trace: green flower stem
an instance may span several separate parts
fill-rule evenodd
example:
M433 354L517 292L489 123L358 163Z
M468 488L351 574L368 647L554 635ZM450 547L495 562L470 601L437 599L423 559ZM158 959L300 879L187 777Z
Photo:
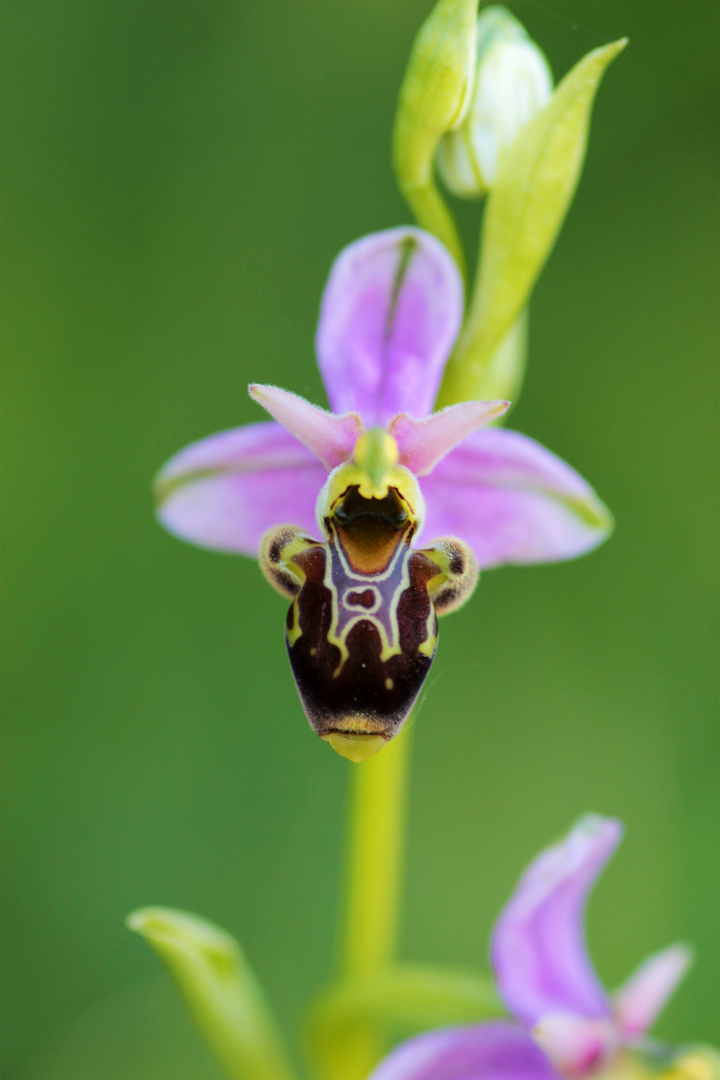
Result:
M403 862L407 776L410 735L410 721L398 736L376 756L356 766L353 782L348 849L346 905L342 946L342 974L347 981L383 970L392 963L397 936ZM341 1054L334 1059L341 1065L335 1080L364 1080L385 1051L382 1039L374 1025L361 1023L349 1029L343 1037Z
M400 183L402 193L412 212L418 225L441 241L453 257L463 277L467 277L466 258L454 220L433 178L429 177L427 182L420 184Z
M408 722L398 736L376 756L356 766L353 784L347 875L347 893L343 947L343 972L348 977L366 975L389 965L393 957L396 941L402 876L407 772L410 739Z

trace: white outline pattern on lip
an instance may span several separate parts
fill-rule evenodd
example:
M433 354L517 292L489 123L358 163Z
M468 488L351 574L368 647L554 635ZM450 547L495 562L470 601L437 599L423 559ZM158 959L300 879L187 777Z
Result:
M354 613L363 613L370 616L378 611L382 601L381 593L377 587L368 583L361 586L352 586L346 589L342 597L342 604L345 609ZM372 594L374 599L373 604L369 607L362 602L351 603L349 599L350 595L365 595L369 590Z
M378 574L368 575L353 571L338 535L329 523L328 530L330 537L326 549L324 583L331 593L332 621L327 637L329 642L340 649L341 659L333 675L339 675L349 654L346 642L351 629L363 620L373 623L379 632L382 648L379 660L385 662L393 656L401 654L400 631L397 620L397 609L401 595L410 585L408 563L413 551L409 546L413 531L401 538L386 569ZM350 590L361 592L370 587L380 596L380 602L374 610L340 604Z

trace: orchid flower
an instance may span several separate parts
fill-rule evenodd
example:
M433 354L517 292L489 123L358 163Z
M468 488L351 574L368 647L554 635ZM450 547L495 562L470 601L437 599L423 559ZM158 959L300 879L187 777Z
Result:
M572 558L594 548L609 534L611 516L588 484L573 469L531 439L512 431L483 428L506 411L507 401L464 401L432 414L443 371L462 324L463 286L454 260L436 239L417 228L399 228L368 236L347 247L335 262L323 297L316 343L319 363L332 413L276 386L251 385L250 394L274 419L213 435L182 450L160 471L156 486L160 520L173 534L203 546L257 557L268 580L292 601L285 632L292 669L307 717L317 733L351 761L370 756L400 729L417 697L437 648L437 616L457 608L472 593L479 570L501 565L546 562ZM418 543L423 528L430 541Z
M616 993L610 996L600 983L586 950L583 931L584 908L590 889L620 841L622 828L618 821L593 815L583 818L559 844L542 852L530 865L500 917L493 933L491 955L501 999L516 1020L441 1030L419 1036L398 1047L374 1072L370 1080L578 1080L601 1073L604 1078L643 1075L640 1061L631 1051L650 1048L644 1037L689 966L691 955L687 946L676 944L648 958Z

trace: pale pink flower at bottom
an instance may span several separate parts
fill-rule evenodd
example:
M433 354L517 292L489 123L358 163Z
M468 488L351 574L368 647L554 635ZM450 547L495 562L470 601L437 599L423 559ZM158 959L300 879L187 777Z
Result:
M691 952L685 945L674 945L650 957L615 994L608 994L598 979L587 952L583 933L584 911L589 891L619 842L622 830L619 821L592 815L581 820L561 842L541 853L530 865L498 920L492 937L491 958L501 999L516 1020L441 1030L418 1036L397 1048L372 1074L371 1080L551 1080L632 1075L632 1052L649 1049L645 1036L690 964Z

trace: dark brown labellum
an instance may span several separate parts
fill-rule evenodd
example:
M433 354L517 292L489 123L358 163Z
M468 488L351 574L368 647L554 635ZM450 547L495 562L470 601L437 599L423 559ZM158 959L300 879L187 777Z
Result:
M327 540L318 543L293 525L280 525L266 533L261 545L260 565L269 581L282 593L293 598L286 622L286 639L292 671L307 716L315 731L352 760L362 760L399 731L418 695L432 663L437 645L437 615L456 609L469 597L477 581L477 567L470 548L455 538L440 538L424 551L411 548L417 521L398 489L390 487L385 498L365 498L352 484L338 496L323 524Z
M293 557L305 580L288 614L286 637L292 669L307 716L320 736L336 733L393 737L407 717L431 665L437 645L437 620L427 587L439 568L424 554L409 547L414 530L397 496L392 494L383 500L366 500L351 492L337 515L325 522L330 538L327 543L314 545Z

